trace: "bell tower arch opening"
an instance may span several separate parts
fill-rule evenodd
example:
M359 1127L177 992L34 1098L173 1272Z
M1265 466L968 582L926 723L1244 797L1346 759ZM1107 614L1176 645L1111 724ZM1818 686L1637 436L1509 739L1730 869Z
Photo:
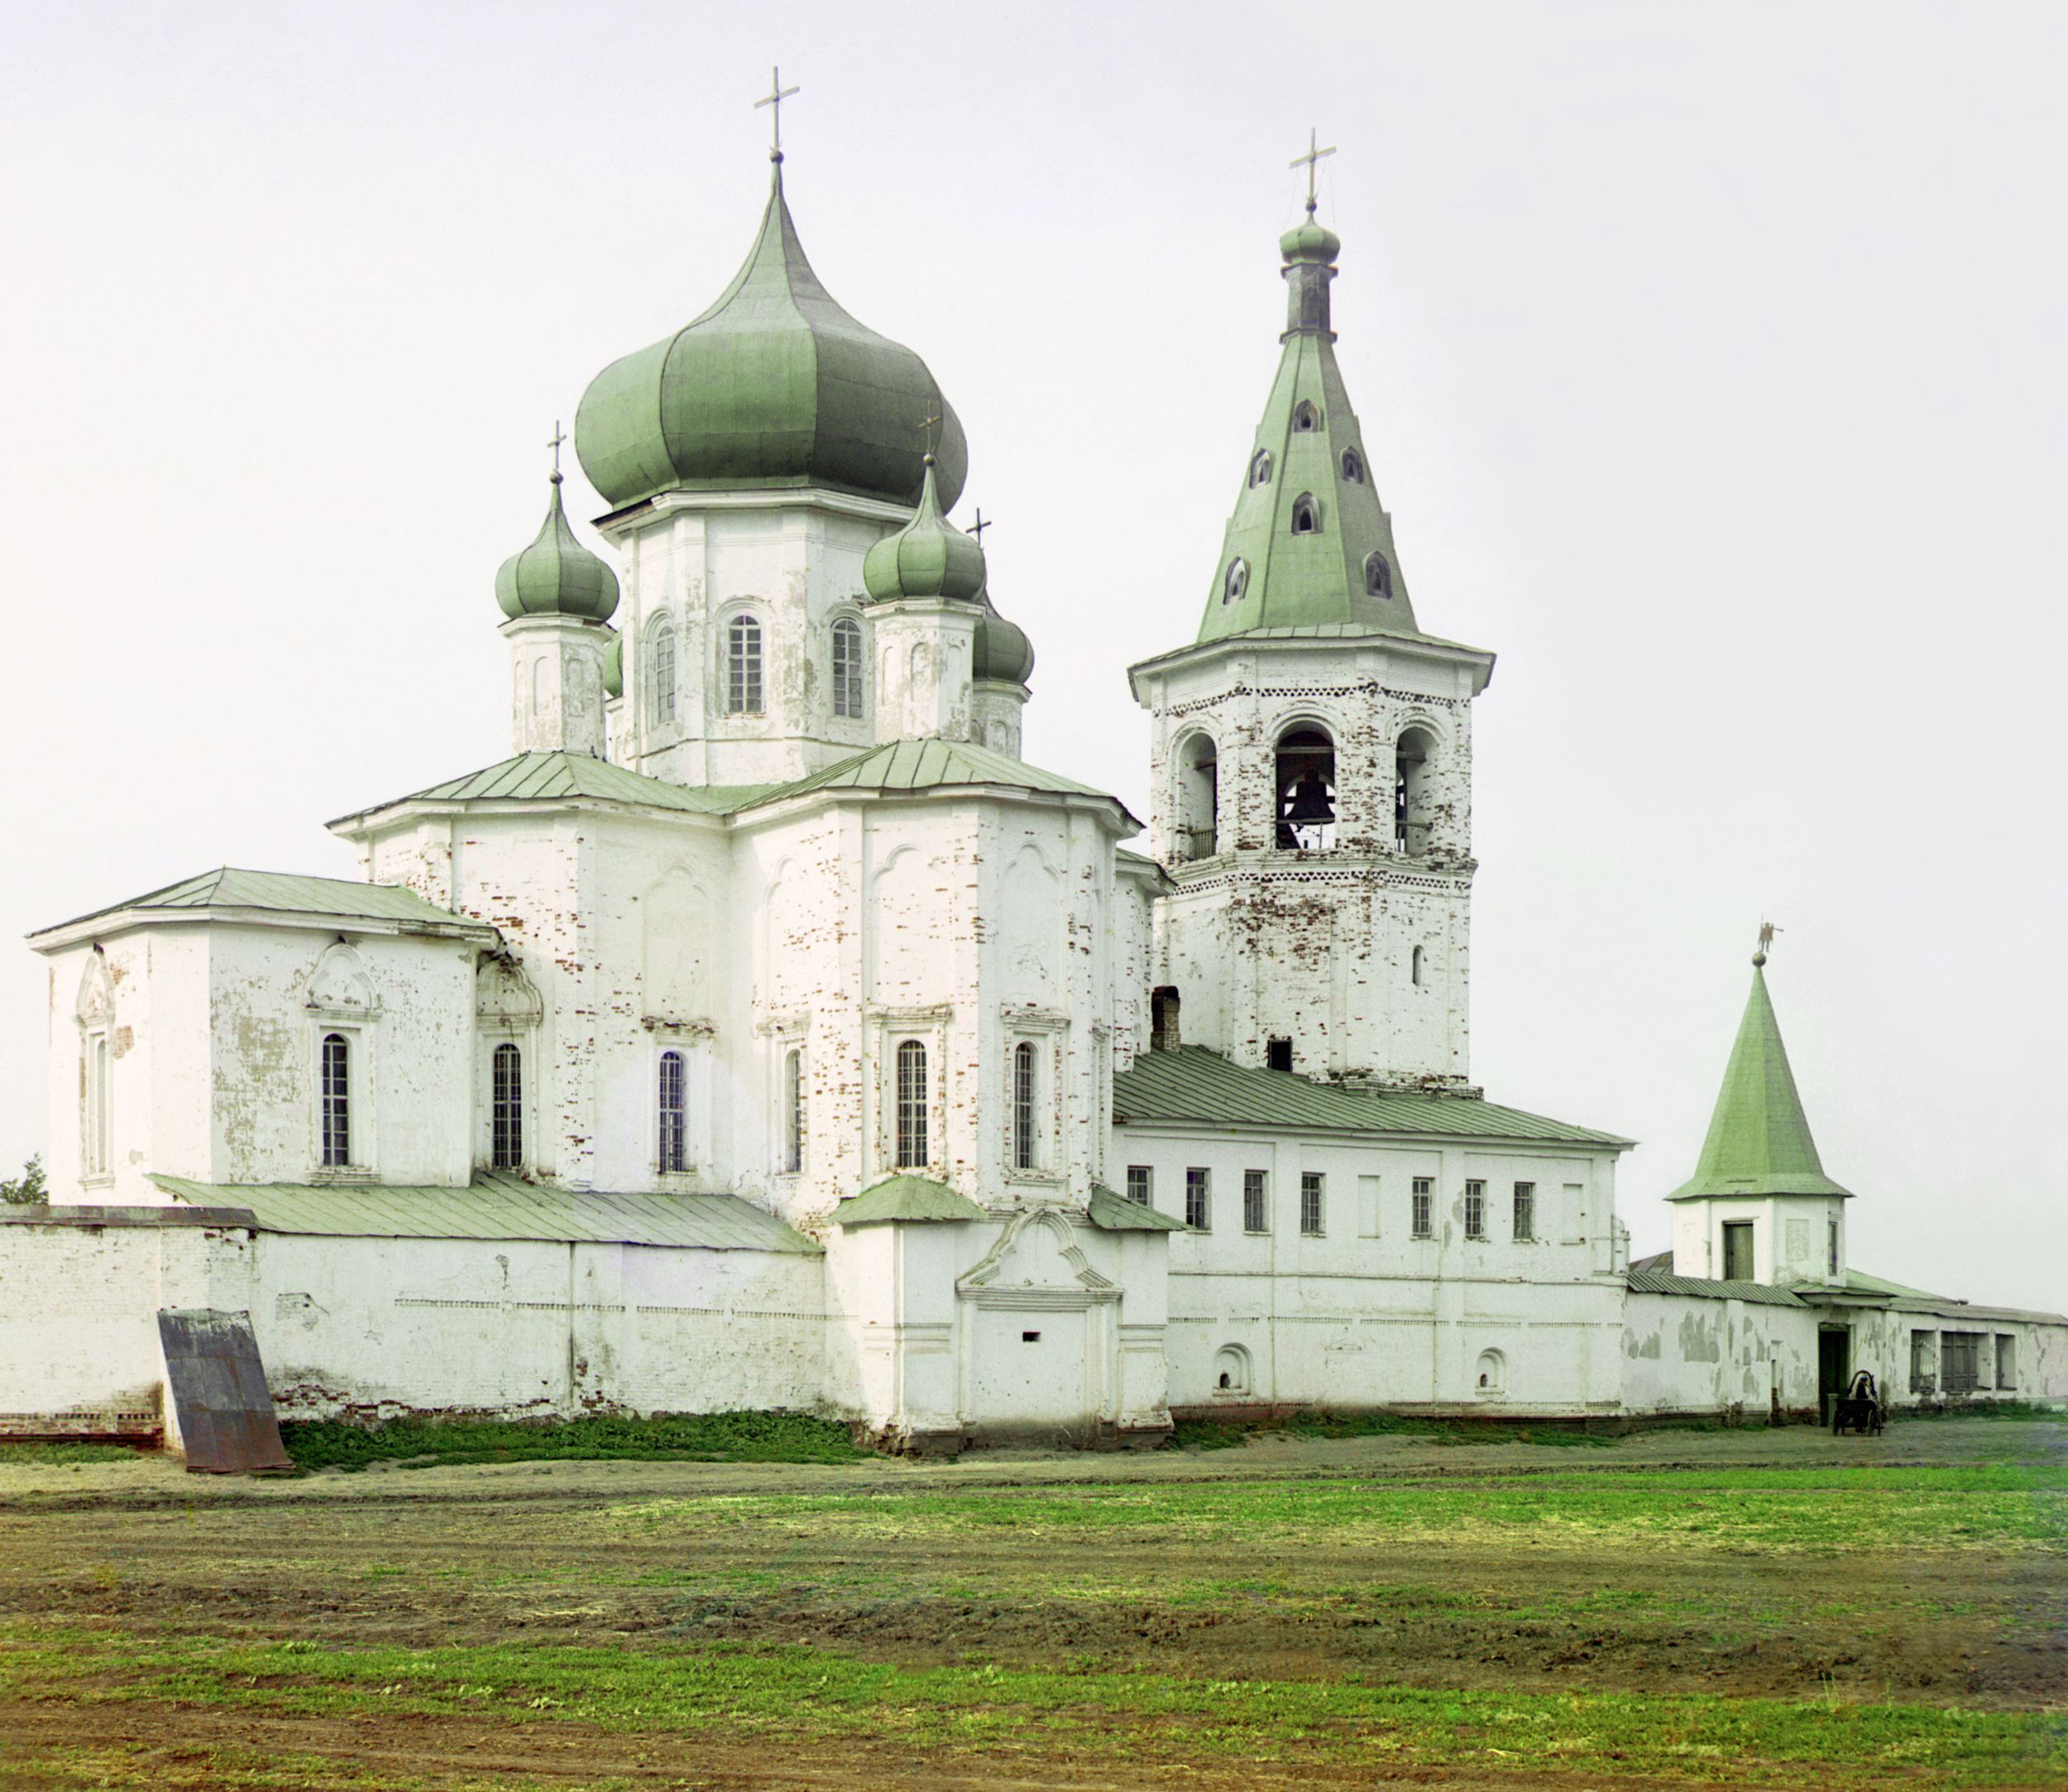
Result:
M1411 726L1399 735L1395 750L1395 838L1396 849L1410 856L1423 856L1428 852L1434 810L1431 774L1438 744L1427 729Z
M1328 731L1314 723L1300 723L1284 730L1276 746L1276 845L1281 850L1330 850L1337 840L1335 745Z
M1218 748L1212 735L1200 731L1187 736L1178 747L1176 858L1187 861L1209 857L1218 850Z

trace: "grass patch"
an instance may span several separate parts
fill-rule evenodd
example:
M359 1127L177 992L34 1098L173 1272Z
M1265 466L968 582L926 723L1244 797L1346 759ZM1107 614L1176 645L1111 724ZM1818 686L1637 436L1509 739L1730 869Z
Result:
M589 1416L569 1421L518 1421L466 1419L398 1420L368 1427L331 1421L284 1423L280 1427L283 1444L297 1466L304 1470L333 1468L353 1472L384 1461L411 1466L545 1460L684 1460L844 1464L864 1459L845 1424L802 1412L739 1411L708 1415Z
M1416 1435L1443 1444L1525 1445L1610 1447L1618 1440L1611 1435L1591 1434L1580 1426L1427 1418L1386 1412L1350 1413L1307 1407L1271 1419L1243 1421L1185 1418L1175 1422L1171 1440L1174 1447L1216 1449L1240 1446L1255 1438L1274 1435L1307 1440L1338 1440L1381 1435Z
M2068 1778L2068 1734L2056 1715L1819 1700L1730 1699L1714 1696L1429 1691L1342 1680L1204 1679L1157 1671L1012 1670L987 1662L926 1667L877 1662L812 1647L608 1648L543 1645L427 1648L231 1643L16 1623L0 1651L0 1680L15 1696L82 1703L157 1701L336 1720L464 1716L510 1727L574 1723L610 1733L756 1739L769 1745L893 1742L910 1750L1063 1750L1107 1761L1255 1760L1402 1769L1554 1766L1568 1773L1751 1785L1820 1785L2054 1786Z
M26 1442L0 1445L0 1465L103 1464L134 1459L145 1452L130 1445L112 1443L79 1442Z

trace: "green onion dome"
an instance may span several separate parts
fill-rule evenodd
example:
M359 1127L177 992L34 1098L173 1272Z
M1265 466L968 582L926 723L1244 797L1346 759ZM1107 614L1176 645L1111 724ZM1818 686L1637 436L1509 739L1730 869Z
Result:
M1320 261L1333 263L1341 250L1341 241L1334 232L1319 224L1311 215L1303 223L1283 234L1279 241L1282 256L1286 262Z
M586 476L610 505L621 510L665 491L821 486L910 505L919 497L926 418L938 418L939 477L948 506L959 496L967 467L963 429L920 356L857 323L826 292L807 261L784 199L779 163L760 232L747 261L716 304L672 336L609 365L589 385L576 415L575 444Z
M925 455L917 510L905 527L880 539L869 549L864 563L864 584L874 601L885 601L909 597L943 597L963 601L976 600L985 587L986 563L979 544L950 524L944 515L936 486L936 458Z
M507 617L558 614L604 623L614 614L620 596L617 579L609 566L579 543L565 516L561 492L562 475L556 470L551 476L551 496L548 512L538 535L528 547L504 562L495 577L495 596Z
M612 637L606 650L602 677L603 686L607 697L615 699L624 696L624 639L621 632L613 631Z
M1029 682L1035 662L1034 652L1025 632L996 611L987 591L979 595L984 612L977 628L972 674L978 681L995 680L1025 685Z

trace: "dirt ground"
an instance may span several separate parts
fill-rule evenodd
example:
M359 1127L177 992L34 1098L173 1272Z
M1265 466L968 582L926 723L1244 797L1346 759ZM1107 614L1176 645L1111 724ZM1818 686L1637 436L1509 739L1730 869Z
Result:
M118 1627L124 1634L426 1646L531 1641L626 1647L675 1642L805 1643L879 1661L1140 1668L1197 1679L1361 1679L1411 1687L1853 1698L2015 1711L2059 1707L2068 1696L2068 1559L2057 1550L1942 1548L1948 1540L1868 1534L1843 1550L1774 1554L1710 1540L1701 1549L1419 1538L1410 1550L1376 1553L1368 1539L1232 1531L1146 1536L1140 1527L974 1527L898 1518L900 1497L1013 1490L1328 1483L1444 1487L1640 1470L2068 1460L2068 1425L1946 1421L1898 1425L1880 1440L1835 1440L1816 1430L1651 1433L1602 1448L1442 1445L1409 1435L1320 1443L1268 1440L1227 1451L1103 1455L974 1454L954 1463L803 1466L625 1463L388 1469L276 1481L193 1477L160 1459L76 1467L0 1464L0 1618ZM1093 1758L931 1758L858 1742L682 1746L562 1723L522 1725L455 1717L288 1717L179 1703L0 1703L0 1785L130 1784L128 1778L43 1780L12 1762L132 1751L147 1730L160 1786L228 1785L232 1761L306 1760L312 1784L589 1782L736 1787L1372 1785L1601 1786L1591 1774L1405 1769L1357 1772L1212 1756L1113 1767ZM878 1517L757 1516L757 1500L864 1493L884 1496ZM626 1520L660 1503L674 1514L658 1527Z

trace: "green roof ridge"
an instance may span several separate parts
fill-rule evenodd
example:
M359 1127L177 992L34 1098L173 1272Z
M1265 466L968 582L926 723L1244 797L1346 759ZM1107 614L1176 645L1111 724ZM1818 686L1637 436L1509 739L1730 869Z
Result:
M639 804L696 813L725 815L760 798L775 787L770 785L692 786L673 783L587 755L558 750L524 753L339 818L332 827L408 802L552 801L577 798Z
M886 1222L950 1222L982 1219L987 1216L983 1207L937 1181L909 1172L888 1176L856 1195L843 1199L831 1211L834 1222L844 1227Z
M1118 803L1109 793L1073 781L979 744L925 737L906 737L868 749L805 777L772 788L754 800L762 804L830 788L912 790L959 785L990 785L1026 791L1091 797Z
M480 924L438 905L407 887L313 875L221 866L36 931L40 934L130 910L197 910L210 908L238 908L482 928Z
M1693 1177L1666 1198L1675 1200L1711 1195L1809 1195L1846 1197L1850 1192L1825 1175L1795 1081L1764 976L1764 954L1755 958L1754 980Z

